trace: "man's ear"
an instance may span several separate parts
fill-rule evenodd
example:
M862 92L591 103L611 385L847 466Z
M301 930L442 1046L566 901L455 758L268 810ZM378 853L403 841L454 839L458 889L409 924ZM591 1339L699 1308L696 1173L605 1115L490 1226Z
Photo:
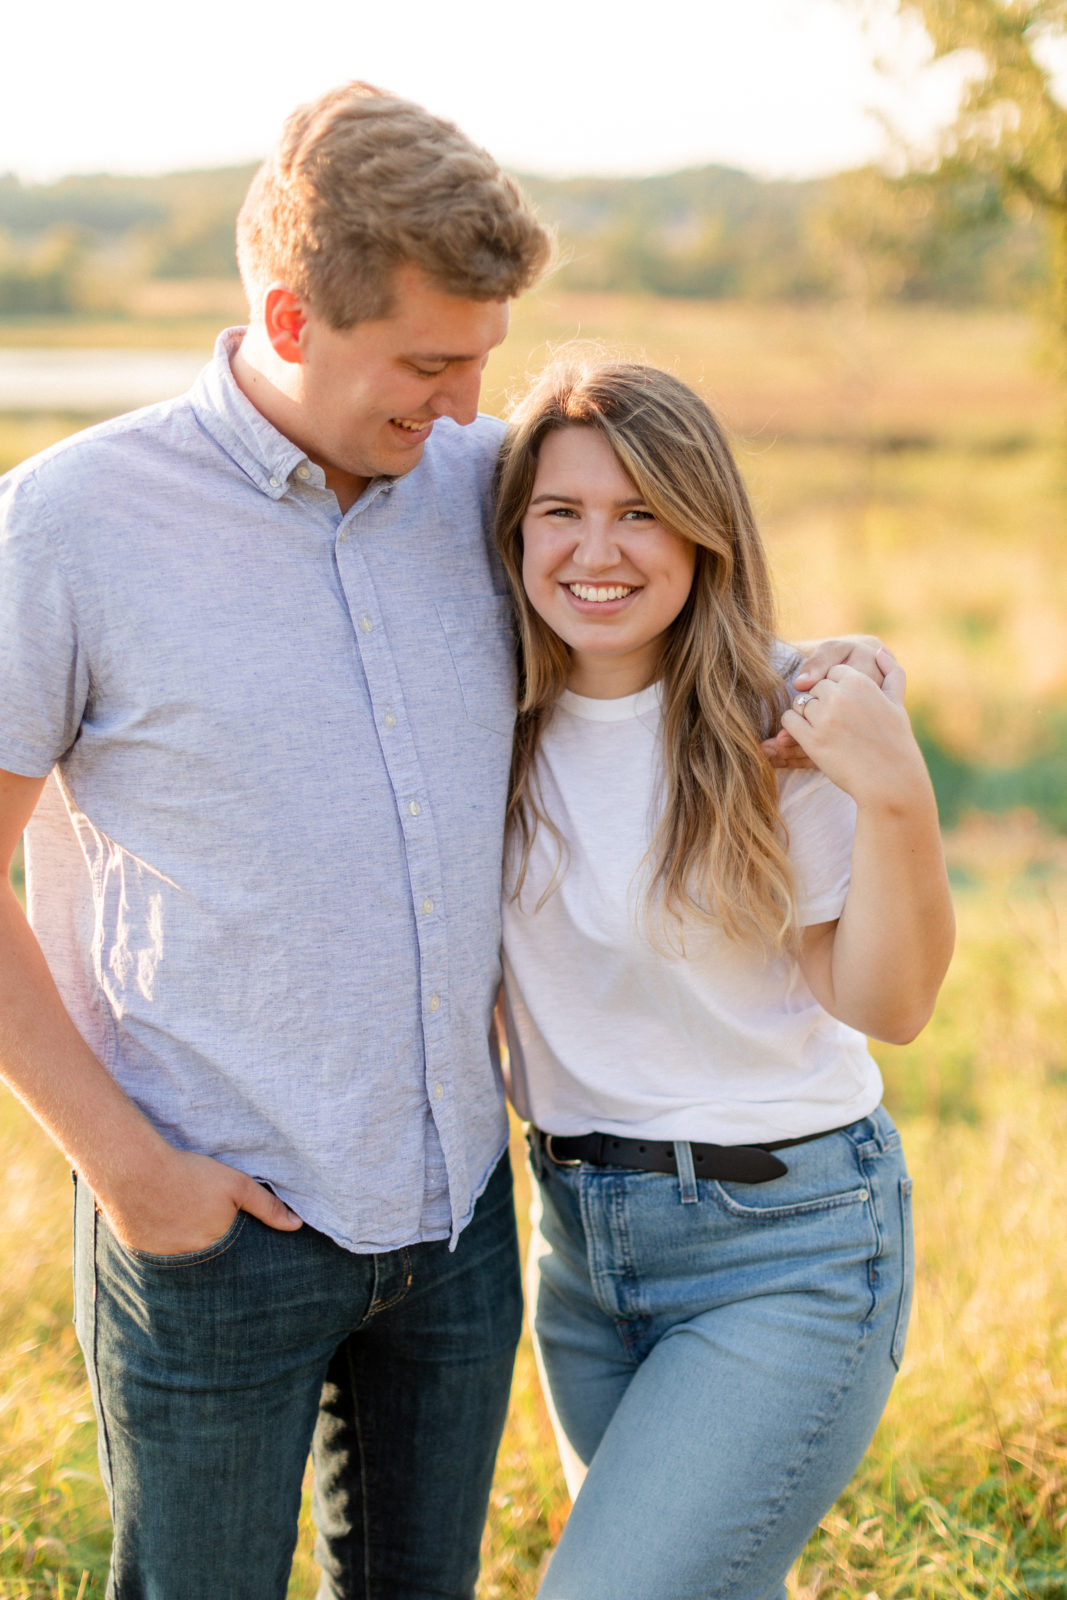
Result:
M267 336L274 350L282 360L294 364L303 364L302 335L307 324L307 311L304 302L287 287L277 284L267 290L264 301L264 323Z

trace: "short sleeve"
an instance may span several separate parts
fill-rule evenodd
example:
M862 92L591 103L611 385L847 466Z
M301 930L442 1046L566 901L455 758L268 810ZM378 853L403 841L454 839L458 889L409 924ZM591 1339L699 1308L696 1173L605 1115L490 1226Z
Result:
M856 821L856 808L854 800L818 771L791 770L780 773L780 813L788 834L789 854L795 877L800 925L805 926L836 920L842 912L849 884L852 844Z
M45 776L76 740L88 694L88 673L80 641L72 592L62 560L55 528L50 526L40 489L32 472L17 472L0 481L0 767L30 777Z

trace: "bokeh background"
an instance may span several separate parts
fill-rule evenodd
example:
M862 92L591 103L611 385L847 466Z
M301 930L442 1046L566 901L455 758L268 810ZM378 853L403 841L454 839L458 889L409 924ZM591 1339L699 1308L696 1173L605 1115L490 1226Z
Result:
M811 1543L791 1582L795 1600L1067 1599L1067 1268L1064 1264L1067 1049L1067 573L1062 557L1067 488L1067 2L1053 0L761 0L574 7L552 0L536 9L408 4L402 16L324 0L226 9L192 0L178 16L104 0L5 17L5 88L0 108L0 471L93 420L182 390L244 307L233 264L233 218L253 168L291 106L352 75L407 93L458 121L520 175L561 238L560 270L516 308L511 336L487 370L486 409L498 411L555 346L577 336L666 365L702 388L726 420L757 502L779 585L783 631L793 639L861 629L881 633L909 668L909 703L935 779L959 909L960 945L936 1020L910 1048L876 1048L915 1169L919 1291L906 1369L863 1470ZM0 1096L0 1597L103 1595L108 1535L88 1399L69 1316L69 1176L17 1103ZM568 1509L527 1346L523 1348L487 1533L480 1600L528 1596ZM309 1598L317 1587L307 1519L289 1593Z

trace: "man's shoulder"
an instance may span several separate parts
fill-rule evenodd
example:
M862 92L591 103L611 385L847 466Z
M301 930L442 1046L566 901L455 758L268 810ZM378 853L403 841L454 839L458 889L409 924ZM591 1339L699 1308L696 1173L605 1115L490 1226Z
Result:
M488 463L490 467L495 464L506 425L498 419L480 412L473 422L462 426L447 418L442 418L435 424L429 443L433 454L460 463Z
M481 436L492 440L494 449L498 450L506 428L505 422L499 418L485 413L479 413L471 429L478 429Z
M154 439L163 450L170 447L165 441L177 430L188 429L191 418L188 396L181 396L135 410L82 429L23 461L0 480L5 487L13 491L34 485L60 490L67 485L85 492L97 474L111 475L117 458L128 468L132 463L130 448L135 440L143 441L150 450Z
M480 414L472 423L460 426L448 418L441 418L435 424L420 466L412 475L414 488L421 482L428 487L431 480L450 493L468 486L480 498L488 492L504 431L504 424L491 416Z

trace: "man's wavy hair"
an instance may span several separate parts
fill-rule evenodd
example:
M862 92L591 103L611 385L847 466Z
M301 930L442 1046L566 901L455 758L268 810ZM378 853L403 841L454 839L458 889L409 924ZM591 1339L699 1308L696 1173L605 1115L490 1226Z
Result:
M237 261L253 315L258 315L268 286L282 282L335 329L392 314L392 280L398 267L414 265L441 291L475 301L504 301L519 295L542 275L553 255L552 238L515 182L457 128L417 105L362 82L351 82L292 112L276 147L254 177L237 222Z
M620 464L659 521L697 546L695 573L688 599L669 630L661 659L664 809L645 862L642 917L652 910L670 948L684 949L685 926L718 924L733 939L780 951L796 938L797 910L775 773L760 747L787 703L782 648L775 637L773 599L767 563L746 490L720 426L706 403L680 380L655 368L628 362L573 363L565 360L550 367L513 411L497 467L495 536L516 605L520 642L520 697L507 816L512 894L521 894L536 827L544 824L563 843L542 806L536 776L537 741L569 676L569 649L529 604L522 582L522 522L531 498L541 445L552 431L573 427L593 428L607 440ZM605 797L606 826L610 827L610 796Z

